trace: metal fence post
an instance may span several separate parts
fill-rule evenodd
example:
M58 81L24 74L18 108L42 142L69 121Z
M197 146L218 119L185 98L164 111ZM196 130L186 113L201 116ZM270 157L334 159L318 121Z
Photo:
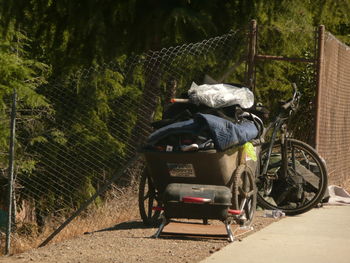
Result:
M318 150L319 140L320 124L319 126L320 120L320 106L321 96L322 88L321 90L323 76L322 75L323 71L324 49L325 27L324 25L320 25L318 29L318 43L317 66L317 77L316 98L316 103L315 107L316 107L315 129L315 139L314 146L316 150Z
M254 67L256 51L256 42L257 34L256 36L257 30L257 22L256 20L252 20L250 24L249 41L249 47L247 61L247 69L246 84L248 88L253 89L254 89Z
M11 119L10 130L11 128L10 135L9 160L9 164L8 185L8 217L6 233L6 241L5 254L8 255L10 251L11 239L12 214L13 194L13 187L14 161L15 151L14 147L15 133L16 111L16 104L17 94L15 89L14 89L12 101Z

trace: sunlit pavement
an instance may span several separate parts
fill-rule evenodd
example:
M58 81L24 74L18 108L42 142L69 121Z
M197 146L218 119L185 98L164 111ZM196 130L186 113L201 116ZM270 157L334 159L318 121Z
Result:
M320 263L327 263L331 262L342 263L350 263L350 206L326 206L322 208L316 208L308 212L301 215L285 218L268 226L260 231L255 233L240 241L236 241L220 250L201 262L206 263L221 262L248 263L287 263L291 262L296 263L311 263L315 262Z

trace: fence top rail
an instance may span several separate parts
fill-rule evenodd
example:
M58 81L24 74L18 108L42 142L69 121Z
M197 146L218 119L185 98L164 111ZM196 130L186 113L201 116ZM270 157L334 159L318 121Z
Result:
M340 45L345 48L347 49L345 50L350 50L350 46L349 46L340 40L335 36L331 33L327 31L325 32L326 40L329 39L331 39L337 41L339 45Z
M281 56L267 55L257 55L256 54L255 59L264 60L275 60L284 61L295 62L310 63L314 63L318 61L316 59L298 58L285 57Z

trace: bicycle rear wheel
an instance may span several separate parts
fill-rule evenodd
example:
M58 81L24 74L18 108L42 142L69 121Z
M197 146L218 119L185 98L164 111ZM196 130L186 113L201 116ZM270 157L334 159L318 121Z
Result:
M265 209L280 209L288 215L294 215L303 213L315 207L323 198L327 188L327 170L324 162L313 148L304 142L294 139L287 139L287 154L288 166L286 179L282 173L283 168L282 163L281 144L279 140L274 144L270 158L269 166L265 175L260 174L257 179L257 184L258 192L257 194L258 204ZM264 163L266 162L269 144L263 145L260 157L261 167L261 172Z

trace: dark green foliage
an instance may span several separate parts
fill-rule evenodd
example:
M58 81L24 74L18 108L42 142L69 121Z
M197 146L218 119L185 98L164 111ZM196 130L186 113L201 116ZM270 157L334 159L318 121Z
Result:
M46 109L46 111L50 111L50 105L44 96L38 94L37 89L39 86L45 84L50 68L46 65L30 58L30 54L26 53L26 48L30 42L22 33L11 29L11 33L8 33L7 37L0 40L0 119L1 123L0 128L0 147L3 151L8 148L9 124L9 116L11 108L11 98L15 89L20 103L18 109L19 120L30 119L33 124L36 117L21 110L28 108L37 108ZM2 168L7 166L7 156L1 155L0 165ZM29 169L26 164L23 164L25 169Z

